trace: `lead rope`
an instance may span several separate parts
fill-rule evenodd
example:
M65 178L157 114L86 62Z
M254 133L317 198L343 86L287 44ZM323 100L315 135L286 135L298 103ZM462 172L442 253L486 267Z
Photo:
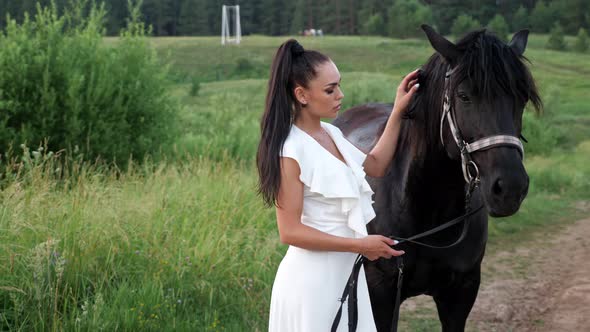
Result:
M401 294L403 279L403 269L404 265L402 256L396 257L398 271L397 284L397 289L392 320L391 327L391 332L397 332L398 323L399 319L399 313L401 304L400 302L401 298Z
M479 186L479 178L472 178L468 185L465 200L465 214L434 228L407 238L403 238L395 236L388 236L399 241L396 245L407 242L435 249L444 249L452 247L461 242L466 236L469 225L469 217L482 209L483 205L474 210L471 210L470 203L473 191ZM356 258L346 286L343 291L342 295L339 299L340 305L331 328L331 332L336 332L342 315L342 310L344 302L348 299L348 322L349 332L355 332L357 327L358 319L357 296L358 276L361 268L367 258L359 254ZM416 240L443 230L452 226L460 222L464 220L464 225L461 233L458 239L449 245L443 246L436 246L427 244ZM403 271L404 265L402 256L397 256L396 260L398 272L396 297L393 314L391 331L396 332L399 319L399 314L401 298L401 290L403 282Z

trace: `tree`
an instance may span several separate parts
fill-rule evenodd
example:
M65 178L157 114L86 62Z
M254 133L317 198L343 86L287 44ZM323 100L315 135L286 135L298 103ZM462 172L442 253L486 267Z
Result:
M462 13L470 13L471 11L468 3L464 0L438 0L436 1L431 1L430 7L432 11L433 15L434 22L436 22L436 26L439 33L447 35L451 32L452 26L458 15Z
M491 31L495 33L497 37L498 37L506 43L507 39L509 31L508 25L506 21L502 15L498 14L496 14L488 24L488 27Z
M546 48L554 50L564 50L566 49L566 45L565 43L563 30L562 26L557 22L556 22L550 32L550 35L548 41L546 45Z
M306 0L297 0L295 3L295 7L292 20L291 23L291 30L290 28L291 33L298 33L306 29L305 23L305 10Z
M522 6L520 6L513 16L511 24L511 30L514 31L518 31L522 29L529 28L529 18L528 13L526 8Z
M586 23L586 18L590 11L590 2L587 0L553 0L549 6L551 12L559 14L559 22L561 23L565 33L569 35L573 35L577 33L580 28L589 27Z
M577 52L583 53L587 51L589 47L588 39L588 35L585 29L581 28L580 27L573 49Z
M457 38L458 38L468 32L474 30L479 29L481 26L480 22L476 20L470 16L466 14L462 14L455 19L452 25L451 29L451 33Z
M531 11L530 22L532 30L539 33L545 33L549 31L551 27L551 23L554 22L550 9L547 6L544 1L540 0L542 1L537 2L532 12Z
M377 13L377 14L372 15L365 23L363 27L363 31L367 34L372 35L385 35L386 33L384 21L382 15Z
M201 0L184 0L181 6L180 16L179 16L178 20L177 35L204 35L209 34L206 3Z
M388 29L391 36L402 38L421 36L422 32L419 27L423 23L430 23L432 20L432 13L429 7L422 5L416 0L396 0L394 4L389 11L389 25Z

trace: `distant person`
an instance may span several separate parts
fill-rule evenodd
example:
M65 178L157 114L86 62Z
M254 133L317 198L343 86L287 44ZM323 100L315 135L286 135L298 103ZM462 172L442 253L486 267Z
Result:
M338 128L319 119L336 117L342 105L343 93L340 87L341 76L335 64L323 53L305 49L293 38L280 46L273 60L264 113L261 120L261 138L257 154L257 164L259 175L259 192L267 206L275 206L280 242L290 245L278 268L272 289L268 331L293 332L329 331L340 304L338 300L346 284L356 257L359 253L371 260L399 256L405 252L390 248L396 241L384 236L367 234L366 226L375 216L372 204L372 191L364 176L382 177L393 158L400 128L400 119L417 87L417 70L405 77L398 88L394 107L381 137L369 154L365 154L346 139ZM360 270L358 281L358 332L376 331L364 270ZM338 331L347 331L348 318L345 304Z

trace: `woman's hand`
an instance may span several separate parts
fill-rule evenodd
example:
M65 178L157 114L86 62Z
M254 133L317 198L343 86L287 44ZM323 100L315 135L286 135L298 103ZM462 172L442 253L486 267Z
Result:
M405 112L411 99L413 95L418 89L419 85L418 83L418 74L421 69L417 69L407 75L406 75L398 87L394 104L393 113L401 115Z
M404 254L404 251L399 251L395 250L389 247L397 243L397 241L381 235L369 235L365 237L360 239L360 248L359 253L364 256L371 261L373 261L379 258L385 258L389 259L393 256L399 256Z

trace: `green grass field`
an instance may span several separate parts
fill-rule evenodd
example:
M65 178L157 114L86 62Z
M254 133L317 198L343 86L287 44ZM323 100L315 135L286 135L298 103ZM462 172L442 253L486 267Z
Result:
M67 180L57 180L53 175L57 166L51 158L25 158L21 161L24 171L1 191L0 220L0 297L4 306L0 311L1 330L28 331L144 330L149 331L266 331L271 287L276 269L287 247L280 244L273 209L266 209L255 193L257 176L254 161L271 56L285 37L246 36L240 46L222 47L218 38L153 38L152 44L172 65L172 78L176 83L171 93L182 102L181 133L169 161L131 165L125 173L86 164L73 165L74 172ZM490 220L490 251L499 245L511 245L543 228L570 222L581 215L571 205L577 201L590 199L590 98L589 92L590 55L549 51L542 49L546 36L532 36L526 53L546 106L544 115L539 118L527 112L524 125L524 135L528 138L526 164L531 180L529 195L516 216ZM300 38L304 47L318 49L332 57L343 74L344 107L368 101L391 102L400 77L428 60L432 50L425 40L398 40L374 37L325 37L314 39ZM402 317L402 323L414 330L438 330L437 323L417 317ZM106 44L118 42L108 38Z

